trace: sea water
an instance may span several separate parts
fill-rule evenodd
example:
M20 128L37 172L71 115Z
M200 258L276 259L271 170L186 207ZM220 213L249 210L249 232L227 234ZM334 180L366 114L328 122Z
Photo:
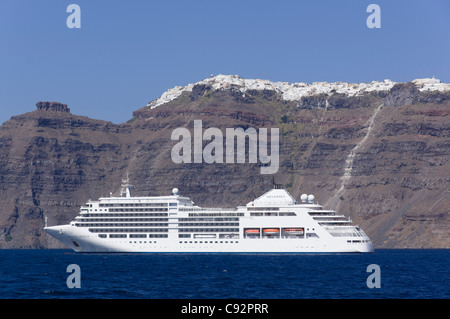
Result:
M372 254L153 254L149 253L133 254L79 254L69 250L0 250L0 298L5 299L95 299L99 298L130 299L328 299L417 299L448 299L450 295L450 250L377 250ZM70 277L75 275L68 265L78 265L78 288L69 285ZM369 288L370 276L375 276L380 286ZM379 269L376 275L368 265L377 265Z

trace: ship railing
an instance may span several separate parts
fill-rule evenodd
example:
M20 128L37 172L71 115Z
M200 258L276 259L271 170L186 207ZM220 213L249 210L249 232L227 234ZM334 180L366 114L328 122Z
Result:
M361 230L357 227L353 226L338 226L336 227L325 227L326 230L334 237L366 237L366 234Z

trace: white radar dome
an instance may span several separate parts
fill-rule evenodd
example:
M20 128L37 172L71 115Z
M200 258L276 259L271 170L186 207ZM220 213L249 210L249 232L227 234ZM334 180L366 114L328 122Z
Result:
M302 194L300 198L302 202L306 202L308 198L308 195L306 194Z
M309 203L313 203L315 198L314 195L313 196L312 194L308 196L308 201Z
M175 195L178 195L179 191L178 188L173 188L172 192L174 196Z

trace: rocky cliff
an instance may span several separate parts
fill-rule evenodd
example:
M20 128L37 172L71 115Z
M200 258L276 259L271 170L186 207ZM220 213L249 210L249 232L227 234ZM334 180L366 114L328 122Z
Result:
M135 195L164 195L176 186L183 195L190 196L198 205L232 207L246 203L272 187L273 179L282 184L297 198L303 193L314 194L319 203L349 216L367 232L378 248L450 248L450 168L450 92L447 85L435 80L418 80L408 83L374 82L370 84L318 83L314 85L277 83L219 76L190 85L169 90L158 99L135 111L131 120L119 125L72 114L66 105L56 102L39 102L35 111L13 117L0 127L0 247L5 248L40 248L61 246L42 231L46 217L49 225L67 223L75 217L81 204L118 190L122 178L127 172L136 188ZM219 128L225 134L227 128L280 128L279 170L274 176L259 173L262 163L174 163L171 159L171 149L178 142L170 139L174 129L184 127L193 132L194 120L202 120L203 130L209 127Z

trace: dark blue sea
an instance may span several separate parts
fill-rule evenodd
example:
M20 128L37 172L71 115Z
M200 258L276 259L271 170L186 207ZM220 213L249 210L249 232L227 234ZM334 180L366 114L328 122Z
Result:
M298 254L113 254L78 254L68 250L0 250L0 299L194 299L385 299L450 299L450 250L377 250L372 254L332 254L328 255ZM68 277L76 274L80 275L69 282L78 282L80 287L68 288ZM78 265L79 272L66 269L73 264ZM368 265L378 265L378 271L368 270ZM368 288L368 276L372 285L377 282L379 287Z

